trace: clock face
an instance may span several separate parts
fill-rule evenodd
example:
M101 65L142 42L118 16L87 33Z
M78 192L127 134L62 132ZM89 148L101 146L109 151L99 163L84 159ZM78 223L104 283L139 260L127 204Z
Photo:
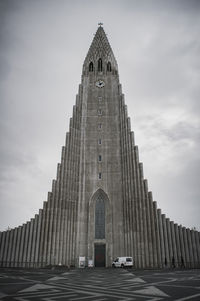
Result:
M100 88L104 87L105 85L104 81L99 79L96 83L96 86Z

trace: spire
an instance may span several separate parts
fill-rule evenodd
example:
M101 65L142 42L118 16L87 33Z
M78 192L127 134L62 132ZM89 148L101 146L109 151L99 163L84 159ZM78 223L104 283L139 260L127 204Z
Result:
M91 61L95 62L96 61L100 58L104 61L106 62L110 61L117 71L117 63L107 37L105 32L102 26L104 24L102 23L98 23L99 26L94 37L86 57L84 63L84 65L89 65L87 64Z

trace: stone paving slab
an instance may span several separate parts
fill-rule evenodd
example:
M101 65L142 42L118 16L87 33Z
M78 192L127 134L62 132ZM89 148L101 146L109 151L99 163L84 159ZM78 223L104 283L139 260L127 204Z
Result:
M101 301L114 300L127 301L134 300L149 301L170 300L182 301L191 300L195 301L200 300L200 270L172 270L156 271L125 269L115 269L98 268L94 269L51 270L43 269L32 270L22 269L0 269L0 300L7 301L36 301L40 300L49 301L64 301L69 300L73 301L90 300Z

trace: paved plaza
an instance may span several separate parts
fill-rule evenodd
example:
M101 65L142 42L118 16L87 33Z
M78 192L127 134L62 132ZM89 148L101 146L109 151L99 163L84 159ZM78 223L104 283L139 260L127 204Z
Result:
M15 300L22 301L30 300L31 301L41 300L48 301L62 301L69 300L73 301L80 300L93 300L97 301L116 300L126 301L133 300L155 301L162 300L176 300L178 301L191 300L195 301L200 300L200 270L157 270L151 271L147 270L119 269L104 268L68 269L59 269L55 270L45 269L37 269L33 270L23 269L13 269L0 269L0 300L9 301Z

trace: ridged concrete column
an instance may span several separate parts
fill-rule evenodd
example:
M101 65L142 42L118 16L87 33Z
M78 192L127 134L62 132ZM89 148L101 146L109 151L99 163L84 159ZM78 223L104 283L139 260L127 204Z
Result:
M167 226L165 214L162 214L162 218L163 230L164 239L165 251L165 266L169 267L170 265L170 258L169 245L168 241Z
M159 230L159 238L161 255L161 266L164 267L165 265L165 252L164 239L163 226L161 213L161 209L157 209L158 220Z
M197 252L197 248L195 238L195 231L193 230L191 230L191 239L193 252L194 262L194 267L197 267L198 263Z
M37 267L41 266L41 262L39 262L39 248L40 240L41 232L42 216L42 211L44 210L40 209L39 211L38 220L37 233L36 238L36 242L35 257L35 263L36 267Z
M18 228L14 228L13 232L14 230L13 240L11 254L11 267L15 267L15 258L17 243L17 234Z
M188 241L186 230L186 228L184 227L182 228L183 232L183 237L185 249L186 259L186 267L191 267L190 262L189 250Z
M200 268L200 243L199 232L195 231L195 238L197 250L197 257L198 263L197 267Z
M173 252L172 244L171 231L170 221L169 218L166 218L167 234L168 239L169 253L170 267L172 263L172 259L174 255Z
M65 215L66 213L64 209L64 197L63 193L64 189L65 169L65 147L62 148L61 163L61 185L60 190L61 190L60 194L61 204L61 215L60 232L59 249L59 261L62 265L64 264L63 259L63 252L64 234L64 225Z
M141 205L139 187L139 162L138 151L138 147L136 146L134 147L135 161L136 179L136 189L137 193L136 204L137 224L137 256L136 267L137 267L141 268L142 264L141 257L141 246L140 248L142 238L141 236L142 230L141 209Z
M158 267L158 260L157 251L156 236L155 223L153 211L153 201L152 192L150 192L148 193L149 201L150 215L151 225L152 237L153 251L153 255L154 267Z
M31 260L31 250L33 247L33 231L34 223L34 219L31 219L30 224L30 229L28 238L27 251L27 257L26 259L28 268L29 267L33 267L33 264Z
M191 231L190 229L186 229L188 243L189 255L190 261L190 265L193 269L194 265L194 260L193 249L191 237Z
M149 262L149 267L153 267L153 249L152 236L151 225L150 210L148 194L148 184L147 180L144 180L144 184L145 198L145 202L147 213L146 211L147 226L147 230L148 246L149 254L148 258Z
M23 262L24 246L25 236L26 224L23 224L22 226L22 230L20 243L19 258L19 266L22 267L23 267Z
M182 258L182 263L185 267L187 261L185 249L184 239L182 226L178 226L179 235L180 243L180 254Z
M172 221L170 222L171 230L171 235L172 243L173 255L175 263L175 265L176 267L178 263L177 252L176 242L175 235L174 226L174 222Z
M2 234L1 241L0 256L0 263L2 267L3 265L4 251L5 247L6 235L7 232L3 232Z
M135 188L136 186L136 169L135 164L136 166L135 159L135 155L134 151L135 145L133 137L132 140L132 148L131 152L133 176L132 179L133 185L132 183L133 195L133 201L132 199L133 207L133 243L134 241L133 250L133 254L134 262L138 255L137 244L138 246L138 226L137 221L138 215L136 202L137 198L137 192Z
M180 266L181 266L181 256L180 241L179 234L178 225L176 224L174 224L175 239L176 243L177 255L177 265Z
M136 243L135 226L135 204L134 200L135 200L134 181L134 169L133 162L134 158L133 156L134 140L134 136L133 132L130 132L130 143L129 147L130 171L130 196L131 194L130 201L130 213L131 211L130 218L131 236L132 239L131 244L131 255L134 259L134 261L136 257L135 248Z
M141 243L142 251L142 268L146 267L146 257L147 239L146 221L146 211L145 204L144 187L144 181L143 164L141 163L139 163L140 185L140 189L141 203L141 213L142 221L141 219L142 225L142 230L141 228L142 234L142 245Z
M11 250L13 246L13 233L14 235L13 231L14 232L12 228L9 232L8 248L7 251L8 249L7 253L7 257L6 262L7 260L7 266L10 267L11 265Z
M15 262L15 267L19 267L19 258L20 246L21 238L22 230L22 226L19 226L17 229L17 238L16 247Z
M38 215L36 214L34 219L33 226L32 244L30 256L31 256L30 259L31 257L32 266L35 267L35 260L36 244L37 233L38 219Z
M48 192L47 202L46 205L46 209L45 222L43 238L44 242L43 247L43 252L42 261L44 266L50 264L50 261L47 260L49 259L47 255L48 254L49 240L49 229L50 217L50 213L51 207L50 209L51 203L51 194L52 193Z
M156 242L157 250L157 263L158 267L162 268L161 252L160 239L159 226L158 217L157 206L157 202L154 201L153 204L153 211L154 215L155 229Z
M64 189L63 193L64 197L63 195L64 200L63 205L64 206L63 210L65 214L64 215L63 226L64 230L63 237L63 254L62 261L64 265L67 265L67 216L68 212L67 207L67 188L68 190L67 181L68 174L67 172L68 168L68 164L69 160L68 161L69 155L69 135L67 132L66 136L65 149L65 165L64 167L65 171L64 184L63 190Z
M30 226L30 222L27 222L25 226L25 234L24 241L23 256L23 267L27 267L27 253L28 249L27 251L29 234L30 230L29 232Z
M39 262L40 262L42 267L46 266L45 265L45 257L43 252L44 250L44 235L46 224L46 217L47 209L46 211L47 203L46 201L44 202L43 203L42 217L41 224L40 240L39 245Z

